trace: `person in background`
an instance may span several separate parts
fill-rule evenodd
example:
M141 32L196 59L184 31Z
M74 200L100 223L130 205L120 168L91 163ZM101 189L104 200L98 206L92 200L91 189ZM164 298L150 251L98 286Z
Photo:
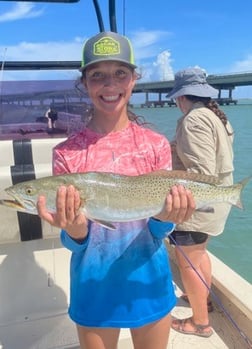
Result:
M206 74L201 68L187 68L176 73L174 87L167 98L174 98L183 115L178 121L174 142L172 143L173 169L178 170L184 170L214 176L224 185L233 185L233 130L224 112L219 109L218 105L212 98L219 92L208 84L206 78ZM208 337L212 335L213 331L209 323L208 311L212 305L208 299L209 292L211 285L211 264L206 248L209 235L217 235L223 232L230 209L230 204L214 204L214 213L196 211L188 221L177 225L175 230L170 236L170 242L175 245L176 255L185 291L181 298L189 300L192 310L192 317L185 319L174 319L171 324L173 329L183 333Z
M50 107L45 114L45 116L48 120L48 129L50 130L54 130L56 127L56 122L58 118L58 114L56 110L51 107Z
M54 215L47 211L45 199L42 195L37 202L40 217L55 226L62 228L61 239L64 246L72 251L70 274L70 299L69 314L72 320L76 323L81 347L87 349L116 349L121 328L130 328L135 349L165 349L167 345L171 321L170 313L176 303L171 273L165 245L163 240L174 228L174 224L190 219L195 207L195 203L191 193L182 186L174 186L167 195L162 211L155 217L124 223L115 223L116 230L110 230L98 223L87 219L84 214L79 212L81 201L78 191L72 186L66 187L59 188L56 200L57 211ZM70 137L53 150L53 174L59 174L98 171L129 175L140 175L162 169L171 170L171 153L169 141L163 136L139 124L139 120L127 107L132 91L139 76L136 71L131 43L127 38L113 32L102 32L87 40L84 46L81 73L81 79L93 103L93 109L91 119L84 130Z

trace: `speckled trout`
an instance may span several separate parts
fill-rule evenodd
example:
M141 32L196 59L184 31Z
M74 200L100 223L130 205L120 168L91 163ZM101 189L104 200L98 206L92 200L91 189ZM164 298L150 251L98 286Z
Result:
M80 193L82 203L80 208L88 218L112 229L114 228L111 222L123 222L147 218L158 214L162 209L167 194L170 190L172 186L180 184L192 191L196 204L196 209L211 212L211 204L221 202L225 202L238 207L242 208L241 198L241 193L244 187L251 177L246 178L242 181L231 186L222 186L215 177L183 171L170 171L162 170L147 174L135 176L120 175L111 173L97 172L90 172L74 174L68 174L41 178L20 183L5 189L6 193L10 195L15 200L1 200L0 204L28 213L37 214L36 205L39 194L46 197L47 208L51 212L55 212L55 201L57 188L62 185L73 185Z

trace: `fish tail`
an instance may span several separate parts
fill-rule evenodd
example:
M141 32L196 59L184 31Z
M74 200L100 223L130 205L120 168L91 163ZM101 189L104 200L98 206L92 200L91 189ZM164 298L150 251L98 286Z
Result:
M244 208L241 198L241 194L243 190L249 181L251 180L252 176L252 175L250 176L245 178L239 182L233 185L233 189L237 192L236 201L231 203L233 204L233 205L241 209L245 209Z

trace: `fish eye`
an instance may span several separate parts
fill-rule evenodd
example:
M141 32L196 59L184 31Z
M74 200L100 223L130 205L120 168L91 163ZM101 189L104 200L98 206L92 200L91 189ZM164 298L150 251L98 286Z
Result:
M32 195L34 192L33 188L29 186L25 188L25 191L27 195Z

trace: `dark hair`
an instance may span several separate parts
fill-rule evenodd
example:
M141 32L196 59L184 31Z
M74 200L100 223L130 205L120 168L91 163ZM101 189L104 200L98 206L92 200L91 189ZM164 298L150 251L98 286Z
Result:
M137 125L146 126L148 127L152 124L146 121L145 120L144 116L140 115L138 115L133 112L128 108L127 113L128 111L128 116L129 120L137 124Z
M202 97L190 95L185 95L186 98L192 102L195 102L193 103L199 102L203 103L205 107L209 109L220 119L224 126L228 135L230 136L233 135L233 132L229 132L228 128L227 130L227 125L228 119L225 113L220 109L218 104L216 101L209 97Z

